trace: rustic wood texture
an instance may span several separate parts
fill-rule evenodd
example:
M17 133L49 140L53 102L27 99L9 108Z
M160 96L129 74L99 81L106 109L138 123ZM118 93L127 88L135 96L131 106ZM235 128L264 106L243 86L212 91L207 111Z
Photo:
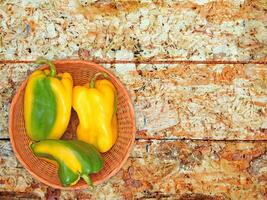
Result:
M66 191L54 190L36 181L20 166L11 150L9 143L4 141L0 142L1 151L0 152L0 189L4 195L8 197L15 196L34 199L43 198L48 196L55 197L62 199L100 199L104 198L109 199L146 199L150 198L159 199L218 199L222 200L227 199L263 199L267 198L267 192L266 188L267 180L267 171L266 167L267 163L267 143L263 142L227 142L187 141L151 141L141 140L136 142L133 152L121 171L114 177L105 183L96 187L93 191L85 190L72 192Z
M83 59L136 61L134 63L102 64L120 78L130 92L136 115L137 128L136 143L129 159L118 174L105 183L91 190L73 191L55 190L35 180L18 162L11 148L8 132L8 111L12 98L20 84L37 66L33 64L0 64L0 199L128 199L169 199L192 200L227 200L231 199L262 200L267 199L267 43L267 4L265 0L204 0L154 1L150 0L112 1L61 0L57 1L13 0L0 0L0 63L6 60L32 60L42 56L52 59L62 59L66 58ZM164 61L186 60L182 63L141 64L159 60Z
M162 64L158 65L146 64L135 65L135 64L114 64L105 66L116 74L123 82L130 93L135 110L138 133L136 138L171 138L233 140L267 140L267 135L267 65L263 64L259 65L253 64ZM2 111L0 115L1 138L8 138L8 111L12 97L20 84L37 65L21 64L6 64L0 66L0 103ZM121 65L123 65L123 70L121 70Z
M267 26L267 5L265 0L237 0L233 1L227 0L194 0L190 1L184 0L174 1L162 0L156 1L148 0L142 1L134 0L128 1L122 0L106 1L62 0L58 1L8 0L2 0L0 6L0 59L33 59L39 56L44 56L55 59L55 58L78 57L86 59L95 58L111 58L132 60L155 59L162 59L166 60L175 59L202 60L265 60L267 53Z

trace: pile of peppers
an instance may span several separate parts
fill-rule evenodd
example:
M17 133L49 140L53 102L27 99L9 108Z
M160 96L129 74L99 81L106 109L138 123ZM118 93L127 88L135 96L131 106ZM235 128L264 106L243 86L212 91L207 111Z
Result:
M101 154L110 150L115 143L117 138L117 119L116 115L117 107L117 92L112 82L108 80L108 74L101 72L95 74L88 84L73 87L73 80L71 74L67 73L57 73L54 63L44 59L36 61L37 64L47 64L50 69L42 70L37 70L30 75L26 86L24 98L24 117L26 132L33 142L30 146L34 154L39 157L55 161L58 165L58 173L62 186L70 186L76 184L81 177L89 186L93 185L89 175L100 171L103 167L103 162ZM79 120L79 124L76 131L77 136L77 140L64 140L60 139L66 130L70 120L72 106L77 113ZM104 79L97 80L101 75Z

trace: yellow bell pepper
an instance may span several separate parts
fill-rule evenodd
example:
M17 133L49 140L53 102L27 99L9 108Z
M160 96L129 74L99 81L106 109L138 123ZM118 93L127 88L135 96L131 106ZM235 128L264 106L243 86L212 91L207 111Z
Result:
M37 60L36 63L41 64L48 64L51 70L37 70L31 74L28 80L25 92L24 101L24 116L27 134L32 140L37 141L45 139L59 139L64 133L68 125L70 119L72 102L72 93L73 81L71 75L68 73L61 73L57 74L55 66L51 61L45 60Z
M116 90L113 84L107 79L95 80L101 75L106 78L109 76L105 73L98 73L91 79L90 83L83 86L75 86L73 90L73 109L77 112L79 120L79 124L77 128L76 134L78 139L88 143L92 144L101 152L107 152L114 144L117 138L117 119L116 115L117 107L117 99Z

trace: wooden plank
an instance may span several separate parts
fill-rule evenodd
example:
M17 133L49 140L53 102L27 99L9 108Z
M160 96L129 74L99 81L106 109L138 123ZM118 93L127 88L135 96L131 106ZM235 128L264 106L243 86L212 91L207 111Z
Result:
M165 0L159 1L139 1L135 0L129 1L97 1L85 5L84 1L69 1L65 0L44 2L12 0L8 2L1 1L0 8L1 25L0 30L0 59L34 59L39 56L46 56L50 58L76 58L89 59L94 58L142 60L149 59L171 60L171 59L194 60L265 60L267 55L266 40L267 29L266 25L267 13L266 15L267 3L261 0L235 1L208 0L204 1L191 0L169 1Z
M8 64L6 65L0 65L0 139L7 138L9 137L8 132L8 114L13 95L14 95L16 91L19 87L22 82L26 79L28 74L35 69L36 65L35 66L31 64L22 64L24 65L19 64L11 65L13 64Z
M137 65L137 71L131 76L119 76L129 89L133 98L136 113L137 127L140 131L140 138L177 138L204 139L227 140L266 140L267 138L267 65L239 64L182 64L178 65Z
M179 141L139 140L136 143L130 157L118 174L105 183L95 187L92 191L85 190L79 191L60 191L49 188L35 180L23 169L14 156L8 141L0 141L0 190L1 198L7 197L7 199L15 196L34 199L51 197L57 197L61 199L139 199L210 199L214 200L239 199L267 199L267 193L266 187L267 181L267 142L239 142Z
M159 139L166 138L207 139L224 140L267 140L267 79L267 66L263 64L258 65L252 64L163 64L159 65L145 64L136 65L132 64L124 64L124 70L122 71L119 64L103 65L108 68L120 78L127 88L131 96L134 105L138 132L137 138L155 138ZM0 65L0 138L8 138L8 112L12 97L22 81L26 78L28 73L33 70L36 66L27 64L8 64L4 65Z

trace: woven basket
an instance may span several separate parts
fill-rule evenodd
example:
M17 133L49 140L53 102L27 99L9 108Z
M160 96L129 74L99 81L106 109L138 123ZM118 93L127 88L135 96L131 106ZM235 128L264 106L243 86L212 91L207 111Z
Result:
M135 122L134 113L130 98L122 83L112 74L100 65L91 62L76 60L62 60L60 61L54 61L58 72L69 72L72 76L74 81L74 85L82 85L88 82L90 79L96 72L103 71L109 74L109 78L116 87L118 95L118 108L117 112L118 126L118 137L116 142L112 149L107 152L102 154L104 161L103 169L99 173L90 175L94 185L102 183L118 172L127 159L133 145L135 137ZM23 115L23 106L24 92L27 81L26 79L22 84L13 98L10 110L9 127L10 139L16 156L23 166L38 180L52 187L60 189L84 189L88 187L82 179L76 185L69 187L63 187L60 183L57 172L57 166L43 159L36 157L32 152L29 146L31 142L26 133ZM76 139L76 128L79 122L78 119L77 114L72 110L70 122L66 131L62 139ZM47 68L47 66L42 66L41 69Z

